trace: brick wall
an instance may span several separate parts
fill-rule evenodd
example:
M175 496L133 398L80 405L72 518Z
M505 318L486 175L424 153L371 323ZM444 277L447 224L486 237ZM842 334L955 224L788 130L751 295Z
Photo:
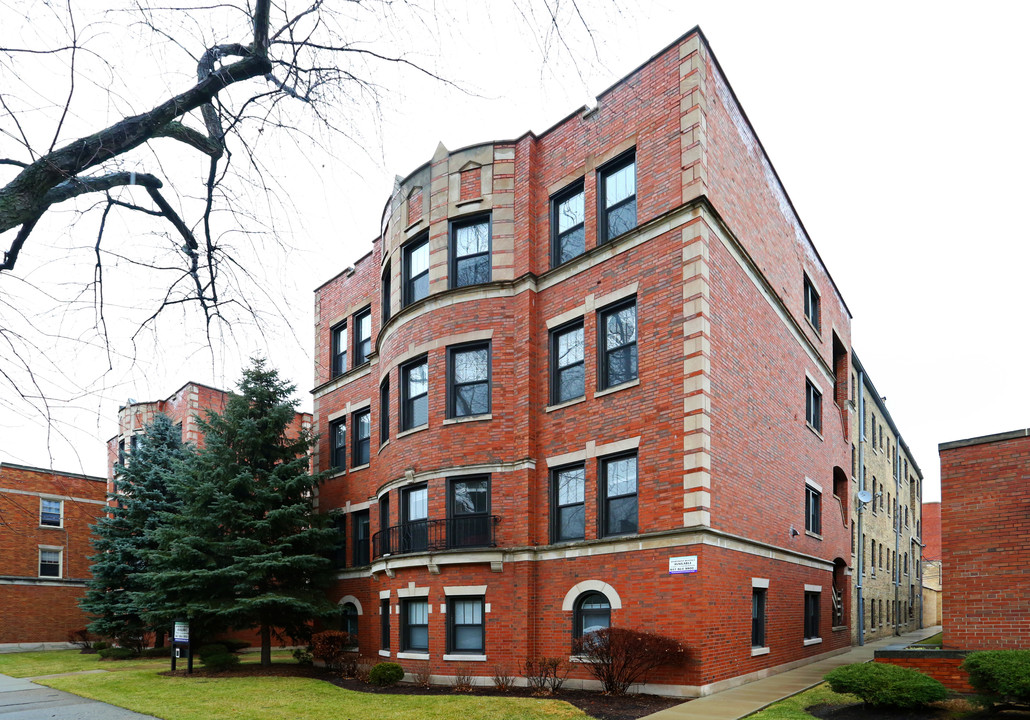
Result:
M941 652L927 650L923 651L909 651L894 652L877 651L876 661L910 668L923 673L939 681L950 691L967 694L976 692L969 683L968 674L959 668L964 659L964 654L946 651Z
M1030 534L1030 432L1019 432L945 444L940 447L942 496L941 505L942 564L948 574L943 584L944 647L965 650L1030 648L1030 547L1025 540Z
M88 619L77 607L89 576L88 556L92 553L89 538L89 527L102 515L105 506L106 482L101 478L2 463L0 467L0 609L0 643L66 642L69 631L84 627ZM40 548L60 551L59 577L40 577ZM42 498L61 502L61 517L59 526L43 524L40 513Z

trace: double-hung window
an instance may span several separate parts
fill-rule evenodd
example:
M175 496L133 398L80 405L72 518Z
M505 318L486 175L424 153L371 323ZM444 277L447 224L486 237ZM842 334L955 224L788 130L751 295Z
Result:
M459 654L483 654L485 650L485 641L484 602L482 597L455 597L448 600L448 649L450 653Z
M599 364L599 389L604 390L636 379L638 374L637 320L635 299L602 310L599 314L599 347L602 353Z
M41 549L39 551L39 577L45 577L58 578L62 577L62 551L58 549Z
M752 619L751 646L754 648L760 648L765 647L765 629L767 588L761 588L753 587L752 592Z
M41 498L40 505L40 519L39 524L42 526L55 527L60 528L62 525L62 511L63 501L45 498Z
M601 535L607 536L636 533L638 529L637 464L637 456L633 454L611 458L603 458L600 463Z
M353 553L352 562L354 566L358 566L367 565L370 561L370 514L368 510L363 510L352 513Z
M368 307L354 316L355 336L355 347L354 366L356 367L367 362L371 351L371 309Z
M390 621L391 605L389 599L381 599L379 604L380 618L380 648L383 650L390 650Z
M347 324L345 320L332 328L331 333L332 356L331 359L331 376L334 377L341 375L346 371L346 362L348 337Z
M804 639L807 640L815 639L820 637L819 622L820 624L820 601L821 593L817 592L806 591L804 597Z
M552 249L551 267L556 267L584 253L585 249L585 226L584 186L582 179L572 186L564 190L552 198L551 205Z
M346 468L346 460L347 428L345 419L341 419L330 422L329 427L330 457L330 466L332 470L342 470Z
M818 489L807 483L805 489L805 524L806 530L815 534L821 534L821 494Z
M403 307L427 297L429 289L429 239L427 233L420 238L410 243L403 248L402 255L403 283Z
M822 429L822 394L810 381L806 379L806 422L815 430L821 433Z
M583 396L585 392L584 339L584 331L582 319L551 331L551 403L557 404Z
M401 432L428 424L428 360L425 356L402 367L401 372Z
M599 211L598 227L599 243L611 240L636 227L637 220L635 166L635 153L631 152L618 158L604 167L599 172Z
M806 273L804 277L803 287L804 295L804 310L805 316L817 332L821 330L820 321L820 296Z
M490 387L490 347L488 343L448 348L448 417L463 417L488 414L491 408Z
M389 431L390 415L389 411L390 397L390 383L388 375L381 384L380 389L380 408L379 412L380 428L380 446L384 445L389 439Z
M408 599L402 601L402 650L421 652L428 652L429 647L428 640L428 618L429 610L428 601L423 599Z
M352 418L353 432L352 467L367 465L370 461L371 411L367 409L355 413Z
M555 542L583 539L585 535L585 467L581 464L552 470L553 499L552 504L552 537Z
M402 497L401 552L413 552L427 549L429 536L428 505L428 489L426 485L421 485L403 490Z
M381 291L381 324L384 326L390 320L391 314L391 284L392 280L391 269L391 262L387 261L382 274Z
M449 500L448 547L485 547L491 545L490 508L490 487L489 476L484 477L456 478L449 481Z
M470 221L453 222L451 226L451 288L457 288L489 282L491 278L491 261L490 257L491 233L490 217L481 217Z
M591 591L580 596L574 604L574 620L573 635L574 639L581 638L591 633L610 627L611 623L611 605L608 597L601 593L595 591Z

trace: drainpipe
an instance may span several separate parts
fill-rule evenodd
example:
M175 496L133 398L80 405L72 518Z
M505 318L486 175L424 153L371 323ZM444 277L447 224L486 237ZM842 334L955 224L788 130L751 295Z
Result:
M895 553L894 612L894 635L900 635L900 624L898 616L899 604L899 595L901 572L897 560L900 555L901 526L900 497L901 480L900 475L901 470L899 437L895 437L894 470L894 475L896 483L895 495L897 506L894 510L894 520L896 543Z
M863 595L864 553L865 545L862 533L864 504L856 498L858 509L857 534L856 540L858 548L857 558L858 572L857 591L858 643L861 647L864 643L864 604ZM858 398L859 432L858 455L859 492L864 491L866 486L865 477L864 451L865 441L864 382L864 373L860 370L858 374L857 388Z

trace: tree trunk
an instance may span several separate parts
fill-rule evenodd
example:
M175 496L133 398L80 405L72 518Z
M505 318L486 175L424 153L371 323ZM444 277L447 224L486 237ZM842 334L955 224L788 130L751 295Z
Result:
M266 623L262 623L261 628L261 664L263 667L267 667L271 665L271 637L270 626Z

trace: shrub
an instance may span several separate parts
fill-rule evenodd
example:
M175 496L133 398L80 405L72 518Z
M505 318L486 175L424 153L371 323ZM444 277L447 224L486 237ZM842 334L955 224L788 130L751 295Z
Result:
M228 669L239 664L241 658L225 649L223 652L211 652L200 656L201 663L207 668L214 671L220 671Z
M522 673L530 687L540 691L555 693L561 689L568 675L570 668L566 662L560 658L543 658L527 659L522 667Z
M431 686L432 668L430 661L419 661L415 663L412 673L415 685L421 688L427 688Z
M945 699L947 695L945 687L938 681L913 669L885 663L873 662L842 666L828 673L825 678L834 692L855 694L871 707L880 708L910 709Z
M455 670L454 679L452 685L452 689L456 692L471 692L474 687L474 680L472 672L467 665L459 665Z
M493 674L493 682L496 689L503 692L507 692L514 688L515 684L515 678L506 666L495 666Z
M323 661L328 670L340 673L343 669L345 655L345 649L351 647L356 644L356 639L348 633L340 631L328 630L317 633L312 636L312 653L315 658Z
M103 659L108 660L127 660L135 657L136 653L131 648L109 647L98 651L99 656Z
M404 675L404 670L399 664L391 662L380 662L370 669L368 677L368 682L374 685L382 687L395 685L403 679Z
M976 651L967 656L961 666L969 675L970 683L979 695L978 700L983 704L989 706L998 703L1030 704L1030 650Z
M251 647L251 643L248 641L232 639L219 639L218 644L224 645L229 652L236 653L246 648Z
M370 682L371 671L378 662L377 660L360 657L352 661L353 669L353 676L357 679L366 683Z
M110 643L103 641L97 641L93 643L93 649L97 651L110 647Z
M94 652L100 648L95 647L100 640L85 628L81 629L70 631L67 636L69 643L80 648L83 653L87 653Z
M313 665L313 654L304 648L295 648L292 653L293 657L300 665L307 666Z
M210 643L199 646L193 653L203 661L206 657L223 654L229 654L229 651L225 645L220 643Z
M170 657L171 653L171 646L162 646L164 647L146 648L140 653L141 657L150 658Z
M684 658L685 650L677 640L654 633L615 627L608 627L591 633L575 640L573 651L587 661L588 669L601 684L605 694L622 695L634 684L642 681L650 672L659 667L678 663Z

